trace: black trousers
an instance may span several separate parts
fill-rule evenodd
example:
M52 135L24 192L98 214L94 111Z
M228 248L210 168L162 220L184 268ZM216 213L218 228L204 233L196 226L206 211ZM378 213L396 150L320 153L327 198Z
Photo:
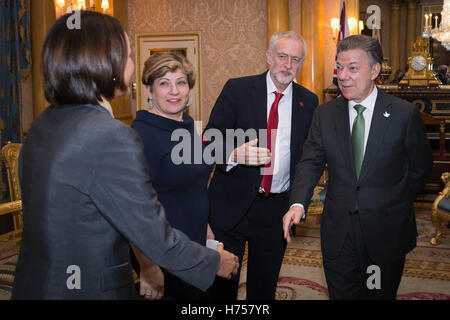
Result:
M288 208L289 201L287 192L283 193L274 195L270 194L269 197L260 196L256 196L251 206L244 217L232 230L228 231L213 230L215 234L216 240L224 243L224 248L238 256L241 267L245 249L245 243L248 243L247 281L246 286L246 300L274 300L278 278L286 246L286 242L283 236L282 219ZM241 268L239 268L238 274L233 276L231 280L227 280L223 278L217 277L211 289L212 294L214 299L220 299L233 300L237 299L237 294Z
M400 256L394 261L387 263L375 263L368 255L364 243L361 230L359 216L358 214L352 215L351 224L341 252L336 258L330 259L325 256L323 258L323 263L330 299L375 300L395 300L402 274L405 260L405 256Z

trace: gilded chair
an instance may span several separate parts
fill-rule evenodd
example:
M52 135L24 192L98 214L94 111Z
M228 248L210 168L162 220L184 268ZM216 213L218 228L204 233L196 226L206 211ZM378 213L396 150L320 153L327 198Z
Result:
M441 191L434 201L432 207L432 220L434 224L436 233L435 237L431 238L430 242L432 245L436 245L440 244L442 235L441 228L441 221L450 221L450 172L446 172L442 174L441 179L445 185L444 189Z
M21 148L23 144L8 142L1 150L1 157L5 166L6 170L11 203L22 199L21 192L20 180L19 175L19 167L18 162ZM17 232L21 231L17 234L19 240L15 242L17 243L17 251L20 247L21 241L21 232L23 226L22 214L20 209L20 213L16 214L12 214L12 218L14 229Z
M325 199L327 187L328 179L328 171L326 167L325 167L324 171L319 181L314 190L312 198L307 212L309 219L313 218L315 224L320 224L323 210L323 204Z
M22 148L22 144L18 143L14 143L8 142L1 150L1 156L5 165L7 176L10 195L10 201L22 200L21 191L20 181L19 174L18 161L21 148Z
M15 254L18 255L20 247L22 232L22 225L15 222L18 221L22 221L21 217L22 215L22 201L20 200L13 201L0 204L0 216L7 215L11 215L14 222L15 220L14 229L11 231L0 235L0 248L1 252L6 253L13 255ZM12 288L14 280L15 268L15 262L9 262L0 264L0 285Z
M1 159L2 159L6 169L10 198L10 202L2 203L0 205L0 216L10 215L13 223L13 230L0 235L0 253L14 254L18 255L19 253L21 243L23 226L22 213L21 189L20 184L18 162L21 146L21 144L13 143L8 142L1 150ZM0 286L3 288L11 288L14 280L15 266L15 262L11 261L0 264Z

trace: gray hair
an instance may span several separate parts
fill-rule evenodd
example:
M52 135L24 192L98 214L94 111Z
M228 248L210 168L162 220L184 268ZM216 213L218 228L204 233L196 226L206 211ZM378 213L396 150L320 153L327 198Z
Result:
M279 39L284 38L297 39L297 40L301 41L303 50L302 49L302 54L301 61L302 63L305 59L306 53L306 44L302 36L299 34L293 31L280 31L282 32L277 32L272 35L270 41L270 53L272 56L275 50L275 47Z
M365 35L354 35L343 39L337 43L337 51L336 55L343 51L351 50L356 49L360 49L367 53L370 61L370 65L372 66L378 63L382 66L383 60L383 54L380 42L376 39Z

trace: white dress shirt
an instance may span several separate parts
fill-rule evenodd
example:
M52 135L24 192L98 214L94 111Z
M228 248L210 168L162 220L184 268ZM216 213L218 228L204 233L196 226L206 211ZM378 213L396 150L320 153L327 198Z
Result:
M291 131L292 99L292 81L287 88L282 93L283 95L278 104L278 115L279 119L275 145L274 170L272 180L272 184L270 192L275 193L281 193L285 191L289 188L290 180L290 153ZM269 117L271 107L275 99L274 91L278 91L270 76L270 72L268 72L266 77L267 91L267 122Z
M288 87L282 92L283 96L280 100L278 106L278 114L279 118L278 127L276 138L275 148L274 171L273 170L272 184L270 192L275 193L280 193L285 191L289 188L290 182L290 152L291 130L292 100L292 83L290 83ZM269 117L271 107L275 99L274 91L278 91L270 76L270 71L266 74L267 96L267 121ZM239 163L231 161L232 153L228 162L227 171L228 171Z

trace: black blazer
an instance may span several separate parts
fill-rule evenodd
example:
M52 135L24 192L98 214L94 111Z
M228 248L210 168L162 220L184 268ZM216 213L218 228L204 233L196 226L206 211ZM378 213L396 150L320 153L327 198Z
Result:
M225 137L225 129L241 129L245 131L249 129L267 129L267 97L266 72L260 75L244 77L228 80L216 102L211 114L206 130L213 128L219 129ZM262 180L261 167L254 167L238 165L226 173L226 163L232 150L238 145L228 148L228 153L224 152L223 163L218 165L210 185L210 211L209 220L213 229L228 230L235 226L246 212L257 194ZM314 111L318 104L317 96L300 85L293 83L291 134L291 151L290 172L291 184L295 165L300 159L302 153L303 143L308 133ZM264 143L258 145L264 147ZM248 138L246 142L252 140Z
M291 203L300 202L307 208L315 185L320 177L325 163L328 167L329 179L322 220L321 231L322 253L331 259L338 255L344 242L350 223L349 212L353 212L358 202L361 227L366 247L370 257L377 262L394 260L414 248L416 244L417 231L414 213L413 201L422 189L431 172L433 165L432 155L418 108L411 103L386 94L379 90L374 110L364 158L359 179L356 178L352 153L348 106L348 100L341 97L319 107L315 113L308 138L304 145L303 156L295 171L295 178L291 195Z
M131 242L153 261L187 282L205 291L212 283L220 261L219 253L191 241L181 232L171 228L166 220L164 211L152 186L141 140L134 129L112 118L106 109L97 105L69 105L47 108L34 122L23 148L23 213L24 225L22 245L15 276L12 299L122 299L137 298L129 260L129 242ZM71 289L67 282L72 283L68 266L77 265L80 271L81 289Z

